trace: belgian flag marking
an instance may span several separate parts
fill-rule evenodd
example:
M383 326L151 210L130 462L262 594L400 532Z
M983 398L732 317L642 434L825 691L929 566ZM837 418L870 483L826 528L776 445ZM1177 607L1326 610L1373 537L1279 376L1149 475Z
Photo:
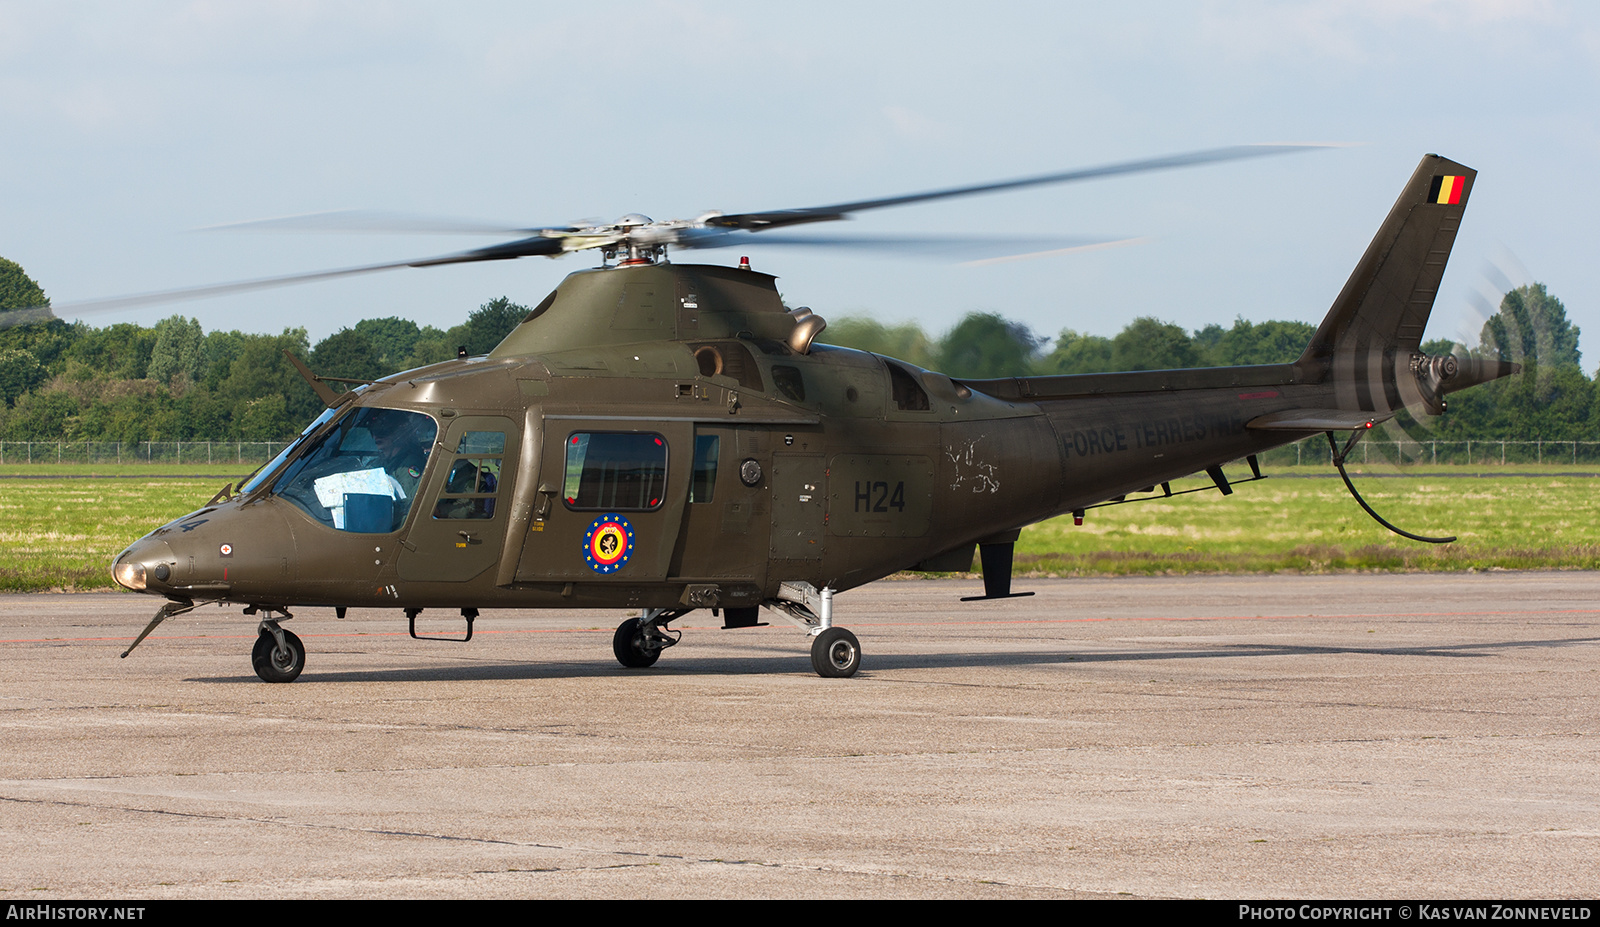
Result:
M1459 204L1463 193L1465 177L1461 175L1440 175L1433 178L1428 198L1428 202L1436 204Z

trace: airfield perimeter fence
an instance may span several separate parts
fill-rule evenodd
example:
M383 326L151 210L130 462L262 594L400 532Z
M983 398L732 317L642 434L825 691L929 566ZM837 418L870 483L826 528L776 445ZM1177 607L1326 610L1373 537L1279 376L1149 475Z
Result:
M149 463L194 465L205 464L258 466L267 462L291 442L285 441L154 441L132 442L0 441L0 464L145 464Z
M0 441L0 464L202 464L259 466L270 460L293 439L278 441L156 441L130 442ZM1350 464L1505 466L1524 464L1558 464L1600 467L1600 441L1562 440L1435 440L1397 441L1362 439L1351 452ZM1270 466L1327 466L1332 459L1325 437L1320 435L1260 454L1261 463Z

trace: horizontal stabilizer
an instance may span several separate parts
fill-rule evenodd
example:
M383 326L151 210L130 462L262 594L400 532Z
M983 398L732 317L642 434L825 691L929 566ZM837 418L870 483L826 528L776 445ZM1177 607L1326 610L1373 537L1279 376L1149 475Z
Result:
M1323 408L1325 409L1292 409L1261 416L1246 423L1247 428L1259 430L1300 432L1341 431L1373 426L1393 417L1393 412L1381 413Z

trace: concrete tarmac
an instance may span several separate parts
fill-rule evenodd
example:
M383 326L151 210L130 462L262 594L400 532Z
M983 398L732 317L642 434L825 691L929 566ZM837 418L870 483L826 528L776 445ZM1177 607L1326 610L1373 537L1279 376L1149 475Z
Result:
M836 598L836 621L861 637L865 667L853 680L823 680L810 671L807 639L790 625L723 632L707 612L682 618L683 641L650 670L623 670L609 653L620 612L485 612L471 644L411 641L398 611L305 609L290 624L310 649L306 673L288 686L257 682L249 663L255 620L215 606L169 621L125 661L117 658L159 603L131 595L0 595L0 902L77 898L530 897L1250 897L1593 897L1600 873L1600 573L1018 580L1034 597L962 604L980 585L961 581L881 582ZM459 623L427 613L424 631L459 631Z

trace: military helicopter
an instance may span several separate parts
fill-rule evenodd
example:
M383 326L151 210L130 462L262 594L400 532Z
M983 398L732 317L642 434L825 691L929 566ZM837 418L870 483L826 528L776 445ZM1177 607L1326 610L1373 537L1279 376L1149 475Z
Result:
M119 306L389 269L600 250L601 266L570 274L493 350L335 390L294 360L328 408L287 448L248 479L226 486L203 507L153 531L116 556L111 573L121 587L167 599L123 657L165 620L207 604L237 603L260 622L251 662L263 681L292 682L305 667L305 645L281 624L299 607L399 609L415 638L423 609L459 610L468 642L480 608L610 608L638 610L615 629L613 654L624 667L649 667L682 636L670 623L707 608L730 630L758 626L763 606L810 634L812 667L822 677L852 677L862 663L859 639L834 621L834 595L900 571L968 571L979 553L986 599L1032 594L1011 592L1012 548L1024 525L1093 507L1175 495L1170 481L1204 471L1220 493L1261 477L1259 452L1326 432L1337 468L1363 433L1407 408L1442 414L1448 393L1515 372L1511 363L1421 353L1422 336L1474 181L1476 171L1431 153L1423 158L1302 356L1292 364L966 381L866 352L815 343L826 322L808 308L786 309L770 275L738 267L670 263L667 250L725 246L742 235L843 218L858 211L950 197L1281 153L1286 146L1242 146L880 200L659 222L634 214L607 225L528 228L514 241L445 256L104 301ZM1230 480L1223 466L1243 459L1251 476Z

